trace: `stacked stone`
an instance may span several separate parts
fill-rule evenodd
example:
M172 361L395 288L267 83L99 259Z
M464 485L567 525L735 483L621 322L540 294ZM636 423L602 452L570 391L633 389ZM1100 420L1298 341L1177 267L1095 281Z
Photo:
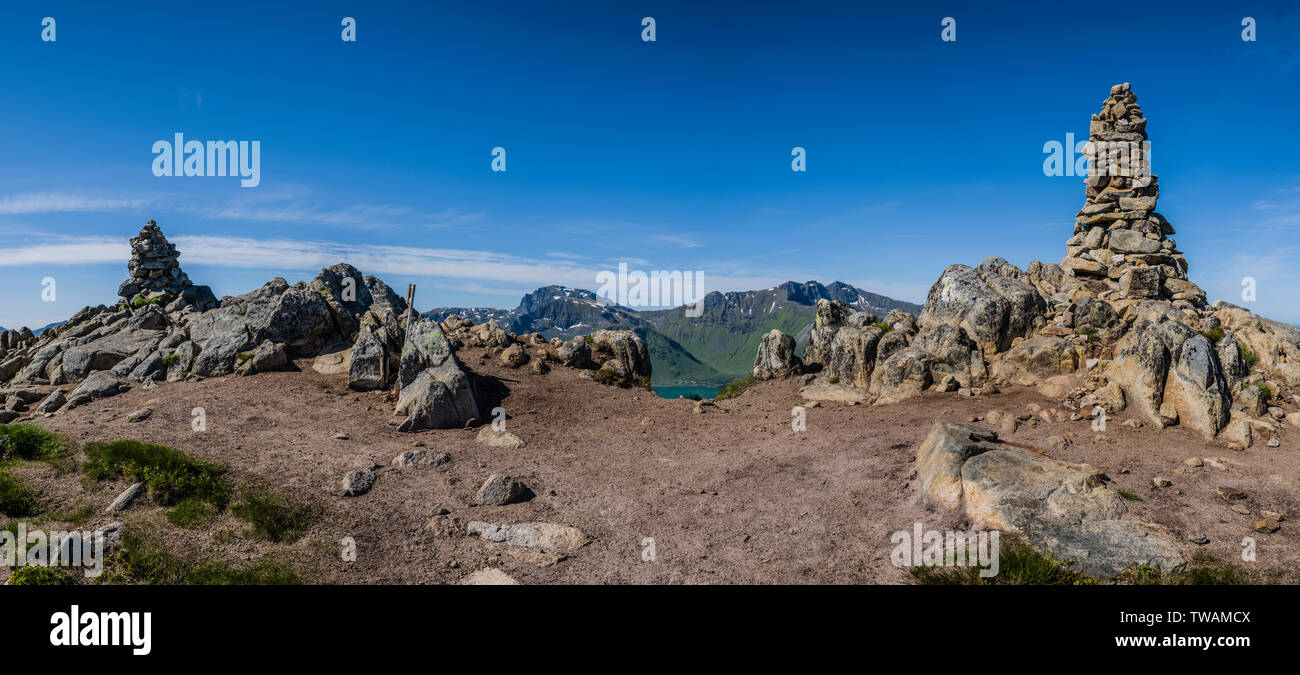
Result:
M1155 211L1158 194L1157 176L1151 173L1145 119L1128 82L1113 86L1099 113L1092 116L1090 127L1090 172L1085 182L1085 204L1076 217L1074 235L1067 243L1067 254L1060 266L1075 276L1103 279L1118 283L1120 297L1133 299L1166 298L1186 301L1198 307L1204 304L1204 294L1187 280L1187 261L1171 238L1174 229L1167 219Z
M118 296L130 299L137 295L158 292L177 294L193 285L178 263L179 255L174 245L169 243L154 220L150 219L135 238L131 239L132 255L127 267L131 278L123 282L118 289Z

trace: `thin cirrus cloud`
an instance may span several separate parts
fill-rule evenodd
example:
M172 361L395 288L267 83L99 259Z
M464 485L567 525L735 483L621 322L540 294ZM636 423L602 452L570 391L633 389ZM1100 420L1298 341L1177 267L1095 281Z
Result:
M0 198L0 215L29 215L46 213L107 212L153 208L192 214L206 219L308 225L342 226L372 229L388 227L444 228L468 224L479 220L485 215L481 212L463 208L453 208L431 211L403 205L385 204L361 204L333 207L320 205L309 200L299 191L228 200L224 202L197 205L162 196L121 198L93 197L69 193L41 192L14 194Z
M451 287L510 295L551 284L596 290L598 273L618 269L618 259L599 266L551 256L539 259L487 251L356 244L292 239L263 239L198 235L172 238L180 251L182 265L311 272L344 261L367 273L382 277L395 275L455 280L460 284ZM13 248L0 248L0 268L40 264L59 265L119 264L131 254L126 239L99 237L83 238L59 237L48 242ZM725 269L725 265L704 265L706 291L738 291L771 287L786 281L812 277L795 272L781 276L753 275L743 271L716 273L709 271ZM634 270L649 271L649 261L623 258Z
M153 204L153 199L127 198L100 198L58 193L26 193L6 196L0 199L0 215L24 215L44 213L87 212L112 211L141 208Z

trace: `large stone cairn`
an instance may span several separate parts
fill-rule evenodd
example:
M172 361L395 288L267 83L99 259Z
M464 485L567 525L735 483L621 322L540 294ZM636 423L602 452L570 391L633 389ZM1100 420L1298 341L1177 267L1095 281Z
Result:
M1074 276L1108 281L1108 285L1118 284L1120 298L1182 300L1197 308L1204 306L1204 293L1187 281L1187 261L1170 237L1175 231L1167 219L1155 211L1158 194L1157 176L1151 172L1149 142L1147 144L1146 121L1128 82L1113 86L1099 113L1093 115L1090 123L1089 174L1085 181L1086 203L1076 216L1074 235L1067 243L1067 255L1061 262L1061 268Z
M193 285L179 265L177 248L167 240L154 220L149 219L136 238L131 239L132 255L127 267L131 278L123 282L118 289L118 296L130 299L137 295L158 292L177 294Z

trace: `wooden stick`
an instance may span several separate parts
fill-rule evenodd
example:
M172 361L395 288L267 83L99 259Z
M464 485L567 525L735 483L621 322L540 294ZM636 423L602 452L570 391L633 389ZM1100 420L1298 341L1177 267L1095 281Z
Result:
M404 330L402 348L401 352L404 352L407 338L415 311L413 303L416 288L415 284L408 284L408 288L406 298L406 303L408 307L406 324ZM396 386L395 393L397 398L400 398L401 387L402 385L400 373L400 352L399 355L399 371L396 380Z

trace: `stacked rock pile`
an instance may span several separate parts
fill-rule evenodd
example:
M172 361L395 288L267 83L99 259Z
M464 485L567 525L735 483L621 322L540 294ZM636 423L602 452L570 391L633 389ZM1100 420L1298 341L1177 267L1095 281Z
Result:
M1205 305L1204 293L1187 279L1187 260L1170 237L1175 231L1169 221L1155 210L1159 192L1156 175L1151 172L1150 145L1147 141L1146 121L1129 82L1113 86L1099 113L1093 115L1090 123L1089 174L1085 182L1086 203L1076 216L1074 235L1067 243L1067 255L1061 262L1061 268L1074 276L1104 280L1119 286L1119 297L1130 299L1167 299L1198 308Z
M178 262L179 255L175 246L167 240L154 220L150 219L135 238L131 239L132 256L128 263L130 278L119 286L118 295L131 300L137 295L158 292L177 294L194 285L181 269Z

